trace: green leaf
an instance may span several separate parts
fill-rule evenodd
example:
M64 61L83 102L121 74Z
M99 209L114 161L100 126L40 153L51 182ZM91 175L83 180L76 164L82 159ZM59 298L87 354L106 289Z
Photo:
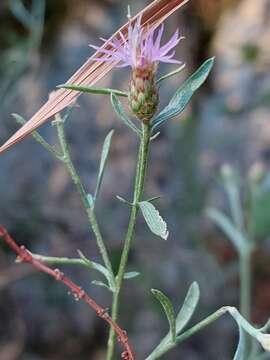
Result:
M101 281L93 280L91 283L94 285L107 288L109 291L112 291L110 287L106 284Z
M119 90L112 89L108 88L98 88L86 86L82 86L73 84L60 84L62 85L58 85L57 88L62 88L69 89L81 92L94 94L98 94L109 95L114 94L118 96L128 97L128 94Z
M126 125L130 128L136 133L140 136L141 136L141 132L134 124L129 118L124 109L119 99L112 93L111 94L111 102L114 109L120 120Z
M98 196L102 182L104 173L104 171L107 161L110 149L112 137L114 132L113 130L109 132L104 141L102 151L101 157L99 170L97 183L94 197L94 201L95 203Z
M151 289L152 294L156 297L161 304L164 310L168 320L170 328L170 329L171 340L174 344L176 340L176 329L175 314L172 303L171 302L167 296L160 291L155 289Z
M247 243L246 239L243 235L233 224L231 220L224 214L218 210L217 210L213 208L207 208L206 213L207 217L211 219L227 236L232 242L240 254L246 247Z
M154 206L154 205L147 201L144 201L139 203L139 205L145 220L151 231L156 235L164 239L165 240L167 240L169 233L167 229L167 225L165 221L163 220L158 211Z
M179 73L185 68L185 64L181 65L180 67L173 71L161 77L157 80L157 84L158 84L164 80L169 78L173 76L178 74Z
M130 206L133 206L133 204L122 197L118 195L116 195L116 198L123 203Z
M176 335L179 335L180 333L190 320L195 310L198 303L200 294L198 285L195 281L190 287L186 296L183 304L176 318ZM157 346L147 358L148 359L156 359L166 352L171 342L171 336L170 331L161 341Z
M124 275L124 279L129 280L127 279L132 279L140 275L140 273L138 272L132 271L134 272L126 272Z
M176 318L176 332L178 336L180 333L188 323L190 320L197 306L199 300L200 294L199 286L198 286L197 282L193 282L189 289L184 301L184 302Z
M78 253L81 259L91 268L96 270L102 274L106 279L108 282L108 287L113 293L115 290L115 280L113 276L107 268L100 264L90 260L79 250L78 249Z
M162 197L160 196L157 196L147 199L147 202L152 202L160 199Z
M172 118L179 114L183 111L190 100L193 94L204 82L207 78L212 67L214 63L214 58L210 58L201 65L199 69L188 78L184 83L176 92L167 106L153 119L152 126L152 130L158 127L167 120Z

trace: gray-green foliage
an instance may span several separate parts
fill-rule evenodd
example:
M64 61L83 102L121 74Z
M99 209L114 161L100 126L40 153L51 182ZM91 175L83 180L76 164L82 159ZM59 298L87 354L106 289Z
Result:
M177 341L177 336L180 335L183 330L190 320L197 306L199 299L200 293L198 284L195 281L190 287L187 294L185 298L182 307L175 318L173 307L171 301L163 294L160 291L154 290L154 294L162 304L169 322L170 326L170 330L168 333L151 353L146 360L153 360L158 358L175 346Z
M153 204L147 201L143 201L139 203L139 205L145 220L151 231L151 232L165 240L167 240L169 233L167 229L167 225L160 215L158 210L157 210Z
M213 66L214 62L214 58L210 58L201 65L199 69L188 78L184 83L176 92L173 96L169 103L160 113L156 115L152 121L152 128L153 130L160 126L166 121L180 114L186 107L195 91L202 85L207 78Z

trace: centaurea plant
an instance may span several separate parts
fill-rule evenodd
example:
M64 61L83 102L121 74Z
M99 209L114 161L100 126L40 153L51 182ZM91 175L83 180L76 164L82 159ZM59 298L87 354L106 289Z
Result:
M37 255L21 250L16 245L1 227L0 234L19 256L29 263L36 264L38 269L46 272L59 280L59 273L46 268L45 264L60 264L80 265L100 272L104 277L104 282L93 282L97 285L105 286L112 293L112 305L110 313L105 316L111 325L106 360L113 360L116 339L115 330L123 337L123 331L117 325L120 307L120 297L124 279L129 279L139 274L135 272L126 272L129 254L133 241L137 215L141 212L151 232L162 239L167 240L169 235L167 225L153 204L154 198L144 199L144 189L150 145L158 135L159 128L168 120L180 114L185 108L194 93L204 82L207 78L214 62L213 58L207 59L177 90L166 107L158 113L159 97L158 88L166 79L179 73L183 68L183 64L175 58L175 48L182 38L177 30L167 43L162 44L164 25L155 31L151 28L146 29L141 26L142 19L140 15L134 22L130 20L127 35L120 32L119 37L109 41L110 48L91 46L102 54L95 59L98 62L118 63L118 67L131 67L130 85L128 92L111 89L101 89L78 85L68 84L61 86L67 89L96 94L109 94L112 106L121 121L132 130L139 139L139 146L134 184L134 190L132 202L119 197L117 198L131 209L119 266L116 275L113 270L110 257L110 253L105 242L95 212L95 206L100 193L101 185L112 139L113 132L109 133L105 140L102 153L96 189L92 195L86 190L71 159L69 147L65 135L64 127L67 117L57 115L53 124L56 128L60 146L58 151L36 132L32 134L38 142L65 165L80 195L89 220L89 224L93 230L103 262L100 264L86 258L83 253L79 251L79 258L59 258ZM268 330L268 324L259 330L255 328L234 308L229 306L223 307L205 319L188 329L184 330L193 315L199 300L199 288L197 283L193 283L178 314L176 314L172 304L168 297L159 290L152 289L152 293L161 304L169 322L169 332L145 359L150 360L159 358L174 347L224 314L229 313L237 322L240 332L240 339L234 360L244 360L243 343L243 332L247 333L260 342L266 350L269 350L269 335L264 333ZM158 66L160 62L180 64L180 68L157 79ZM127 338L120 338L126 349L122 357L130 360L134 358ZM140 122L134 123L120 101L120 97L128 98L130 113ZM20 116L16 115L16 120L21 123L25 122ZM100 307L95 305L95 310L100 312ZM80 293L83 299L85 293Z

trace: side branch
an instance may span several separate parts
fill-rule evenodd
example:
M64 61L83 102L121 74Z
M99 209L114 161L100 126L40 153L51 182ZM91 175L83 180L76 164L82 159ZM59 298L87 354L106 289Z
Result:
M89 297L85 291L62 273L59 269L53 269L49 267L41 261L33 257L32 253L23 246L20 246L14 241L5 228L0 225L0 237L2 237L6 243L17 255L17 262L23 262L31 264L35 268L39 271L43 272L53 277L56 281L60 281L70 289L76 301L82 300L92 308L100 318L107 322L114 330L117 333L119 342L121 342L124 348L124 351L121 356L124 360L135 360L126 332L119 327L112 319L108 314L107 310L98 305L93 299Z

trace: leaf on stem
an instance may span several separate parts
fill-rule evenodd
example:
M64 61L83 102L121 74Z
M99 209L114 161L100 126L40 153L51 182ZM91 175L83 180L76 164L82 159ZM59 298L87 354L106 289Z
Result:
M126 125L134 131L137 135L141 136L141 132L134 124L129 118L122 105L119 99L112 93L111 94L111 102L114 109L120 120Z
M99 194L100 188L102 183L104 172L104 171L107 161L110 149L112 138L114 132L113 130L109 132L104 141L102 151L101 157L99 170L97 183L94 198L94 203L95 203Z
M171 340L174 344L176 340L176 325L175 314L173 306L171 302L167 296L160 291L155 289L151 289L151 291L152 293L161 304L164 310L169 323L170 328L170 332Z
M118 96L128 97L128 94L119 90L107 88L99 88L88 86L83 86L72 84L60 84L62 85L58 85L57 88L63 88L77 91L81 92L94 94L109 95L114 94Z
M112 290L108 285L101 281L94 280L90 282L92 283L90 284L96 285L94 286L104 287L108 289L109 291L113 291Z
M158 210L155 208L153 204L147 201L143 201L139 203L139 205L145 220L151 232L165 240L167 240L169 233L167 229L167 225L160 215Z
M102 265L93 261L89 260L79 249L78 252L78 253L81 259L91 268L96 270L102 274L107 280L108 282L108 286L106 285L113 293L115 290L115 280L109 270Z
M172 118L179 114L183 111L190 100L195 91L202 85L207 78L214 63L214 58L210 58L202 64L196 72L192 74L176 92L167 106L153 119L152 124L152 131L158 127L167 120Z
M173 71L161 77L157 80L157 84L163 81L164 80L176 75L182 71L185 67L185 64L181 65L180 67Z
M134 272L126 272L124 275L124 279L125 279L127 280L132 279L140 275L140 273L138 272L132 271Z
M195 281L190 287L186 296L183 304L175 320L176 337L180 333L190 320L197 306L199 299L200 292L198 284ZM161 341L147 358L150 360L154 359L159 358L161 354L163 354L168 351L169 346L171 342L171 336L170 331Z
M184 301L184 302L176 318L176 332L178 336L180 333L188 323L190 320L197 306L199 300L200 294L200 292L199 287L197 282L193 282L189 289Z

